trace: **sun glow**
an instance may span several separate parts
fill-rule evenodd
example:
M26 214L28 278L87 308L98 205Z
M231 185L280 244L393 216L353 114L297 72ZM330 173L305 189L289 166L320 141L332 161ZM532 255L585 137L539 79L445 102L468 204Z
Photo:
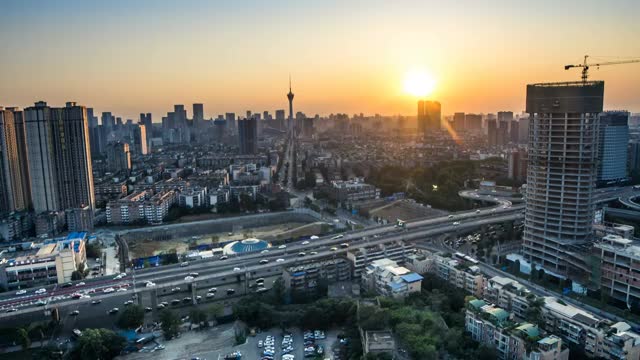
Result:
M435 89L436 85L436 81L434 77L426 71L422 70L411 70L406 73L404 80L404 91L409 94L418 97L425 97L431 94Z

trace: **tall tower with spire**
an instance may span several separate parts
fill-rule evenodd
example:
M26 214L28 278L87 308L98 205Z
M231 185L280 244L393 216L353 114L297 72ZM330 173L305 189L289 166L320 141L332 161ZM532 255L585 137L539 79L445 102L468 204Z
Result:
M289 76L289 92L287 96L289 103L289 131L293 131L294 118L293 113L293 104L294 94L292 93L291 86L291 76Z

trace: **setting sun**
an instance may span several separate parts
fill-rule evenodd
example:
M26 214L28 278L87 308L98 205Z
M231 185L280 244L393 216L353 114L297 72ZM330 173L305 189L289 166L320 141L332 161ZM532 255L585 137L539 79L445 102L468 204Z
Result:
M407 93L417 97L424 97L429 95L435 90L436 82L432 75L423 70L411 70L405 75L404 84L404 91Z

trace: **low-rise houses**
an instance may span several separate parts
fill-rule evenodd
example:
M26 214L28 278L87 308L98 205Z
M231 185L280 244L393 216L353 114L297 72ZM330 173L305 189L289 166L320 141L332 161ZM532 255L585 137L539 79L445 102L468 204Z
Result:
M382 295L394 298L403 298L412 293L420 292L421 288L422 276L413 272L406 268L398 265L395 261L388 259L380 259L370 263L362 274L362 283L365 289L376 293Z
M145 190L140 192L134 193L124 198L115 201L111 201L107 204L106 211L107 222L111 224L129 224L143 222L154 224L162 223L163 219L167 216L169 209L177 200L177 192L173 190L165 191L155 194L150 190Z
M638 306L640 303L640 242L628 239L619 235L609 234L601 238L599 242L595 243L593 249L594 254L599 259L601 272L599 282L601 291L611 297L624 303L624 304Z
M350 262L343 258L336 258L334 259L324 260L307 264L285 268L283 272L283 279L285 287L293 293L302 294L315 294L321 282L328 284L334 283L340 281L346 281L350 280L352 271Z

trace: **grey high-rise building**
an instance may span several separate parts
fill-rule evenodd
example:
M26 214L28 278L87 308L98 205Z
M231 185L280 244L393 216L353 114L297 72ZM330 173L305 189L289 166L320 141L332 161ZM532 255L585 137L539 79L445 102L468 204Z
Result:
M101 118L101 122L104 127L110 130L114 128L115 126L115 117L110 113L112 112L102 112Z
M28 186L29 182L28 172L25 167L27 160L24 150L24 125L22 119L22 113L14 108L6 109L0 108L0 214L9 212L26 210L29 205L30 199Z
M94 112L93 108L87 108L87 115L89 127L90 129L98 126L98 119L95 115L94 117Z
M598 167L598 185L604 185L618 183L627 179L627 161L629 137L629 128L628 126L629 112L623 111L608 111L601 114L599 121Z
M201 104L195 103L197 104L193 104L193 126L197 128L201 126L204 120L204 115L203 104Z
M488 146L497 146L498 144L498 132L497 123L496 119L488 119L487 122Z
M482 115L478 114L466 114L465 117L465 124L464 126L467 131L471 131L480 132L482 129Z
M466 129L465 128L465 113L463 112L456 112L453 117L453 126L454 130L458 131Z
M132 165L131 160L131 156L129 144L121 142L116 142L108 145L107 150L107 164L110 171L115 172L120 172L128 174L131 169Z
M282 130L286 129L285 128L286 119L285 110L276 110L275 113L275 118L277 126L278 129Z
M235 113L225 113L225 117L226 123L227 128L231 131L235 131L236 127L236 117Z
M519 122L515 120L512 120L510 124L510 139L513 144L517 144L520 142L520 138L519 134L520 134L519 126Z
M29 173L31 177L31 190L34 212L55 211L88 206L93 210L95 205L94 196L89 134L86 108L69 101L64 108L49 108L45 102L39 102L24 111L26 132L27 154L29 161Z
M152 114L150 113L140 113L140 123L145 125L146 128L149 133L152 129Z
M238 123L238 132L239 146L240 154L257 154L257 120L254 118L247 118L249 119L239 120Z
M590 269L584 266L583 252L592 240L592 225L594 217L594 191L597 172L598 118L603 106L604 82L598 81L538 84L527 85L526 111L530 114L530 129L527 176L525 225L523 240L523 254L527 260L552 272L566 276L580 276Z

